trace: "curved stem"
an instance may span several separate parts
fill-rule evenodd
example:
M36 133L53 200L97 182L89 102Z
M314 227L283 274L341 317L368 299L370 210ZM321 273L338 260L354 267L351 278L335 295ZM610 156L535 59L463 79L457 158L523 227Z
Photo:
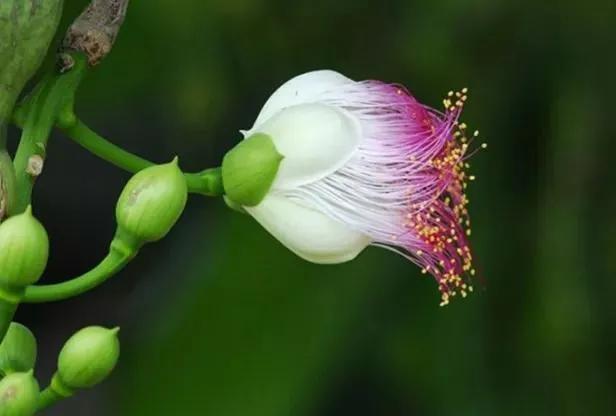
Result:
M154 164L154 163L129 152L110 142L92 130L84 123L71 114L64 118L69 121L58 125L68 137L92 153L120 168L130 172L135 173ZM219 168L214 168L195 173L185 173L188 188L190 193L197 193L209 196L220 196L224 193L222 183L221 173Z
M149 161L131 153L112 143L100 136L81 121L77 119L72 125L62 129L65 134L74 141L94 154L104 160L124 170L134 173L153 165L153 163Z
M96 267L82 275L61 283L46 285L33 285L26 288L22 301L25 303L37 303L57 301L73 297L97 287L119 271L136 255L137 250L119 242L120 240L114 239L109 253Z

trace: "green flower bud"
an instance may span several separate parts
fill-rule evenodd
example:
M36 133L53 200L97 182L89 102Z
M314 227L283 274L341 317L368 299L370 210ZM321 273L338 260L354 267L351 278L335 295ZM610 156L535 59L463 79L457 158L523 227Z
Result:
M37 409L37 403L39 396L39 386L30 369L30 372L14 373L7 376L0 381L0 416L29 416L34 415Z
M0 288L20 290L38 281L46 266L48 257L49 243L47 234L41 223L32 216L31 207L28 207L25 212L9 218L0 224Z
M0 346L0 374L8 374L16 372L25 372L34 368L37 354L37 346L35 337L28 328L16 322L12 322Z
M117 335L119 328L109 329L97 326L91 326L82 329L76 333L66 342L61 351L58 360L58 369L57 373L63 385L73 390L91 387L99 383L109 375L115 366L119 357L120 347Z
M147 168L134 175L127 183L119 198L116 208L116 216L119 230L126 233L141 242L152 242L163 238L173 226L183 211L187 198L187 187L185 178L175 158L172 162Z
M274 180L283 157L277 150L272 140L267 134L257 133L240 142L224 156L222 164L222 177L225 193L230 200L243 206L255 206L261 202L269 190Z

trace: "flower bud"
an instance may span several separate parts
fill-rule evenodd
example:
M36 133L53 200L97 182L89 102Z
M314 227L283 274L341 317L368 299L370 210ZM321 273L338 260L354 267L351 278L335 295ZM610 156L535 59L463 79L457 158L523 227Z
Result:
M21 289L38 281L46 266L48 257L49 243L47 234L41 223L32 216L31 207L28 207L25 212L9 218L0 224L0 287L11 289Z
M119 231L124 232L142 243L156 241L164 237L175 223L183 211L187 197L187 187L185 178L178 166L177 157L172 162L147 168L134 175L127 183L119 198L116 208L116 215Z
M225 193L230 200L244 206L255 206L261 202L269 190L274 180L283 157L277 150L270 136L262 133L256 133L239 143L224 156L222 164L222 177Z
M0 374L8 374L16 372L24 372L33 369L36 360L37 352L37 346L35 337L28 328L18 323L11 323L3 341L0 344Z
M117 363L120 348L117 333L120 328L109 329L97 326L91 326L82 329L76 333L66 342L61 351L58 360L58 369L57 373L63 385L73 390L91 387L99 383L109 375Z
M34 415L37 409L37 403L39 395L39 386L30 369L28 372L14 373L7 376L0 381L0 416L29 416Z

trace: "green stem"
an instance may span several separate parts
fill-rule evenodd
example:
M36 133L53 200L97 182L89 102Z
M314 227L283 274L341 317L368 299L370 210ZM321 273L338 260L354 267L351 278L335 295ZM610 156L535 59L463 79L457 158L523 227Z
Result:
M77 119L70 127L63 128L63 132L71 139L97 156L124 170L135 173L141 170L153 165L153 163L129 152L110 142L100 136L81 121Z
M60 379L57 373L55 373L52 378L50 385L46 388L40 393L37 405L37 410L40 411L45 409L62 400L72 396L73 395L73 391L65 386L63 382Z
M15 117L23 122L23 129L21 139L14 160L16 179L16 188L15 203L11 204L11 214L22 212L30 204L32 189L36 178L40 173L46 152L46 147L50 132L58 120L59 116L67 107L72 109L76 90L82 79L86 69L86 61L83 55L75 53L69 57L75 63L70 70L64 73L54 73L46 77L37 87L34 92L19 108Z
M7 293L1 290L0 291L0 342L2 342L11 322L19 304L19 298L11 296Z
M22 301L25 303L39 303L57 301L73 297L88 291L100 285L118 272L128 264L136 255L138 248L133 244L126 244L124 239L117 236L112 242L109 253L99 264L89 271L82 275L61 283L46 285L32 285L26 288Z
M51 387L47 387L40 393L38 401L37 409L40 411L45 409L51 406L64 398L64 397L59 394L53 389Z
M7 122L2 113L2 109L0 109L0 149L5 150L6 146L7 132Z
M154 164L154 163L127 151L107 140L95 132L72 114L65 115L66 122L59 123L59 126L68 137L89 151L102 159L107 161L120 168L130 172L135 173ZM220 196L224 193L222 183L221 173L219 168L214 168L195 173L185 173L187 183L189 192L210 196Z

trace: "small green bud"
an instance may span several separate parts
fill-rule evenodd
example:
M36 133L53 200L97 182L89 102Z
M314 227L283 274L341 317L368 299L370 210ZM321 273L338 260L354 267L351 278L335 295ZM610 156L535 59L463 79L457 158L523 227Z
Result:
M34 415L37 409L37 403L39 396L39 385L33 375L32 370L27 372L13 373L7 376L0 381L0 416L29 416Z
M183 211L187 198L187 186L185 178L175 158L172 162L147 168L134 175L127 183L119 198L116 208L116 216L119 229L141 242L152 242L163 238L173 226Z
M283 157L277 150L272 140L267 134L257 133L239 143L224 156L222 164L222 179L225 192L230 200L243 206L255 206L261 202L269 190L276 176Z
M21 289L38 281L45 269L48 257L49 243L47 234L43 226L37 219L33 217L30 205L25 212L9 218L0 224L0 287L11 289Z
M28 328L16 322L12 322L0 346L0 373L5 375L16 372L25 372L34 368L37 354L37 346L35 337Z
M58 360L58 369L57 373L63 385L73 390L91 387L99 383L109 375L115 366L119 357L120 347L117 335L119 328L109 329L97 326L91 326L82 329L76 333L66 342L61 351Z

